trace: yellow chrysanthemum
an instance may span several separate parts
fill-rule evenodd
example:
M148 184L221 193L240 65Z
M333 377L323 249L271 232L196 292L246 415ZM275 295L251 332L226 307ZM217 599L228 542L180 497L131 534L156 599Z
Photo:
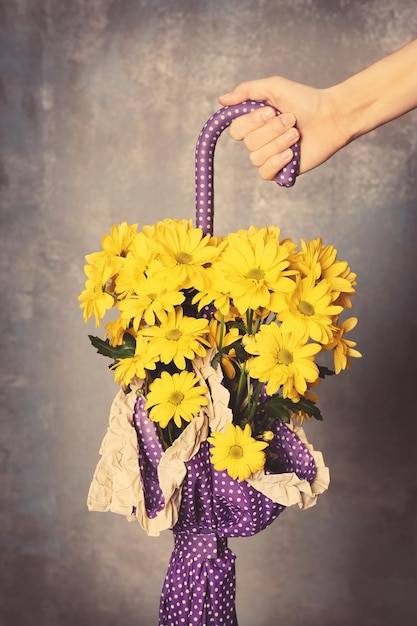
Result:
M174 312L176 306L180 304L185 300L185 296L183 292L173 289L169 283L163 282L154 275L147 276L143 274L141 276L137 276L135 282L135 290L138 295L134 295L119 302L118 306L121 312L121 320L127 324L131 321L134 329L138 331L142 318L150 327L155 324L157 319L162 320L168 312Z
M225 432L215 432L207 439L212 445L210 450L211 456L211 460L216 470L221 471L226 470L229 475L235 480L242 481L250 477L251 475L264 468L266 455L263 451L269 444L265 441L259 441L253 438L251 428L248 423L243 430L239 425L228 424Z
M89 265L84 266L84 270L88 278L100 282L102 273L110 267L113 269L113 276L119 271L122 261L122 259L111 253L103 250L86 255L85 258L88 264Z
M149 246L149 241L143 232L136 234L132 242L130 250L125 258L124 258L117 276L115 280L115 291L119 298L127 298L134 294L141 295L140 285L146 272L148 276L149 272L160 266L155 260L155 252Z
M359 358L363 356L359 351L355 350L356 342L349 340L344 337L345 333L350 332L357 324L357 318L353 317L345 320L339 325L335 325L335 330L333 340L326 348L333 350L333 354L335 373L339 374L341 370L350 369L350 357Z
M225 348L239 340L239 330L236 328L231 328L227 333L224 323L218 322L215 318L211 318L209 325L209 332L208 339L210 346L217 349ZM228 352L222 355L221 362L221 366L224 373L229 379L235 378L236 370L233 364L238 362L235 351L232 347Z
M129 250L137 230L138 224L130 224L125 221L121 223L112 226L110 234L106 234L102 239L101 243L103 250L104 250L118 256L126 256Z
M237 232L238 236L244 238L248 240L252 240L258 236L262 238L266 242L269 240L279 241L280 235L280 227L272 225L261 227L255 225L251 225L248 229L239 229Z
M319 375L319 371L313 357L321 350L320 344L303 342L300 337L291 333L283 333L281 329L276 323L263 325L254 337L252 343L245 343L245 348L248 353L255 356L248 361L248 369L251 377L266 383L266 391L268 395L273 395L282 387L282 395L295 401L299 400L299 396L304 394L307 388L307 383L315 381Z
M201 311L204 307L212 305L219 313L225 317L229 315L231 308L231 300L230 295L219 290L219 285L221 280L221 276L212 265L206 269L205 278L206 276L206 286L204 290L196 293L192 300L192 304L198 304L198 310Z
M143 338L137 337L136 340L136 345L134 357L128 357L120 359L110 368L114 370L114 380L120 384L128 385L132 382L134 378L145 379L148 371L151 371L156 369L157 358L148 352L149 342Z
M277 313L277 317L282 323L282 332L290 332L304 343L310 338L325 345L332 340L332 330L331 325L335 316L343 310L341 306L332 304L332 294L329 284L324 279L315 285L314 275L310 275L298 281L295 289L290 295L278 294L273 299L270 305L271 310Z
M149 244L155 252L162 266L158 276L162 282L168 281L173 288L204 290L207 285L206 266L211 263L217 258L219 251L210 235L203 235L203 231L199 228L192 228L180 221L170 220L163 223L162 230L157 237L149 238Z
M352 272L349 265L342 274L341 276L349 283L350 287L339 294L334 303L334 304L339 305L346 309L347 308L351 308L352 304L350 296L355 294L357 292L354 288L357 284L357 277L356 273Z
M196 318L184 316L182 308L179 307L173 312L168 313L158 326L153 326L149 328L145 328L141 331L141 335L150 339L150 348L151 353L158 357L163 363L167 364L173 361L176 366L181 370L185 369L186 365L185 359L193 359L197 356L204 356L206 353L206 346L209 346L206 336L208 332L208 320L201 318Z
M104 316L106 311L112 308L114 304L114 298L109 294L104 292L101 285L94 285L87 281L86 284L86 289L78 296L78 300L81 302L80 307L85 309L83 315L85 323L94 315L96 323L96 327L100 327L100 321Z
M106 330L104 337L109 338L109 342L111 346L115 347L123 344L123 338L126 333L128 333L134 337L137 335L133 328L126 328L125 324L121 322L120 316L115 320L109 322L103 326Z
M187 231L191 231L194 227L193 223L191 219L186 219L166 218L151 225L144 225L142 229L143 232L150 240L157 241L162 238L163 238L165 230L168 226L174 226L174 229L178 224Z
M293 270L295 269L295 265L294 260L296 255L297 245L291 238L287 238L280 240L280 228L277 226L267 226L260 228L252 225L246 230L238 230L238 235L245 236L248 238L252 238L256 235L263 237L266 243L269 239L279 242L279 246L287 250L287 258L289 262L289 268ZM298 269L296 269L295 274L298 274ZM261 235L257 234L261 232Z
M155 378L149 387L149 391L147 395L146 408L150 409L149 416L152 421L159 423L162 428L165 428L172 419L178 427L181 427L181 420L189 422L199 413L202 407L208 405L208 400L205 396L208 392L208 388L200 384L199 380L196 375L191 372L185 371L171 375L167 372L163 371L160 378Z
M78 298L81 303L79 307L84 309L84 319L86 323L94 314L97 328L100 324L100 320L104 317L106 311L114 306L115 300L112 294L106 288L113 278L119 265L117 260L113 258L107 253L100 252L85 256L88 263L84 268L85 273L88 277L85 283L85 288Z
M316 282L323 279L327 281L333 293L333 300L336 300L340 294L351 295L355 293L354 287L356 275L352 274L346 261L339 261L337 258L337 251L333 245L324 246L320 237L315 240L307 241L301 240L301 249L296 258L296 266L304 276L314 275Z
M299 270L295 266L295 260L297 253L297 243L290 238L286 238L280 241L280 245L286 248L287 249L288 257L288 258L290 262L289 268L294 269L298 272Z
M217 289L224 293L229 294L240 313L244 314L249 308L255 310L261 307L268 307L272 292L291 292L294 288L294 282L288 277L295 272L287 269L289 265L287 248L280 245L278 240L268 235L265 229L261 229L250 238L245 231L230 234L227 238L227 245L218 262L213 264L219 278Z

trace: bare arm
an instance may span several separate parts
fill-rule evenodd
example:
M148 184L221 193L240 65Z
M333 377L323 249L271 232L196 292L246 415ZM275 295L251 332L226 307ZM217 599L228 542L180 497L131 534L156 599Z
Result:
M235 120L231 127L232 138L244 141L250 152L251 161L259 170L262 179L272 180L277 172L292 159L290 147L301 137L301 152L300 173L306 172L321 164L346 145L355 139L417 107L417 39L409 44L342 82L329 88L319 89L292 81L279 76L241 83L230 93L219 98L222 105L232 105L247 99L265 100L285 113L276 117L272 109L261 109Z

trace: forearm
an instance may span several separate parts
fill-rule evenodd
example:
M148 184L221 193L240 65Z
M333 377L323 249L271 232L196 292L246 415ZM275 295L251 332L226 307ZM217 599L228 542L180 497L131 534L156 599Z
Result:
M334 102L336 112L342 132L346 138L346 143L392 120L417 107L417 39L406 46L386 57L355 75L327 90Z

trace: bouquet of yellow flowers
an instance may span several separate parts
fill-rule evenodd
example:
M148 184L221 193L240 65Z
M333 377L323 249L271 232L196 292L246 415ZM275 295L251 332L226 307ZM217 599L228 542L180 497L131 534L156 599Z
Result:
M89 336L97 351L111 359L110 368L121 389L112 408L110 424L101 451L102 456L89 493L89 507L93 510L113 510L138 520L149 534L154 535L167 528L173 528L176 542L161 601L161 624L180 624L185 607L175 605L174 596L192 570L193 579L215 580L214 565L221 569L223 584L213 582L209 595L189 590L187 609L197 616L196 624L235 624L233 555L226 546L226 536L247 536L268 526L286 506L297 502L302 509L312 505L329 484L328 471L320 454L308 442L301 425L305 418L323 419L317 404L316 388L325 377L349 368L351 358L361 356L347 335L356 325L356 318L340 319L355 292L356 277L346 261L340 261L333 245L324 245L321 239L297 242L281 238L278 226L252 227L220 237L212 235L212 160L216 139L234 116L260 104L246 103L231 111L226 107L207 122L197 144L196 175L197 227L189 220L165 219L153 225L119 223L102 239L102 249L87 256L85 289L79 297L86 322L93 317L98 327L109 311L113 318L105 324L105 338ZM332 354L334 370L319 363L325 353ZM219 603L223 606L223 621L214 617ZM284 184L291 184L296 176L290 170Z

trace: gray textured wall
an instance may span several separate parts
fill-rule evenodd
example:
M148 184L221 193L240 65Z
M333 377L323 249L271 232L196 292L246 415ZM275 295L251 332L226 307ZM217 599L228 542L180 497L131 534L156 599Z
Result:
M240 81L277 73L322 87L338 81L414 38L417 32L416 0L281 0L179 1L157 0L0 0L1 48L0 98L1 106L1 377L1 596L0 623L27 626L102 625L147 626L156 625L159 595L172 544L170 533L153 540L118 515L87 513L85 500L115 389L104 362L90 346L76 298L83 285L83 256L97 248L102 234L122 219L150 223L167 216L192 217L194 209L194 145L202 124L218 108L216 97ZM415 111L349 146L321 168L300 178L291 191L259 180L242 146L223 136L216 154L216 232L220 234L254 223L280 224L284 234L297 238L323 236L359 274L359 288L353 311L361 319L355 337L365 358L354 362L351 372L331 380L320 390L325 422L307 425L316 447L322 449L332 472L331 489L311 511L288 510L270 528L254 538L231 542L238 557L238 612L241 626L353 626L411 626L417 623L416 476L416 286L417 116Z

